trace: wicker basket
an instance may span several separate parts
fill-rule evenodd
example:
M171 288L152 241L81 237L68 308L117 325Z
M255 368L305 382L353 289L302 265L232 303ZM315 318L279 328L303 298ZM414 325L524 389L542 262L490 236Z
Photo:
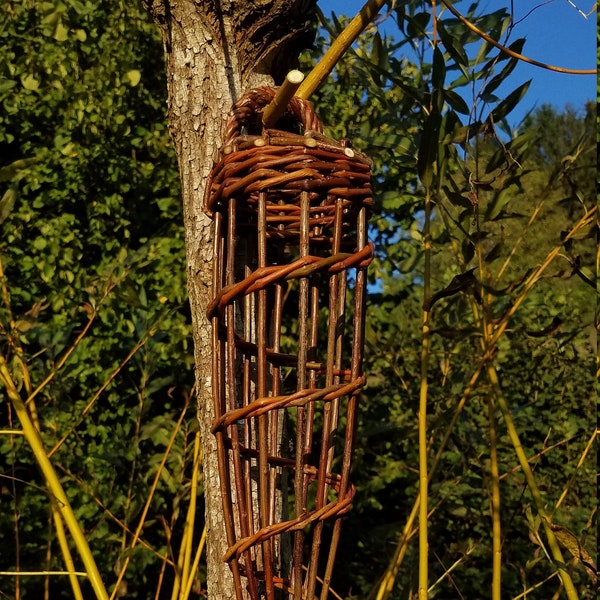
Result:
M217 439L219 467L229 550L224 558L233 571L237 597L264 598L327 599L340 530L340 516L348 510L355 491L349 478L358 397L365 381L362 366L366 271L374 250L367 240L367 220L372 198L369 158L348 145L325 137L310 104L294 96L276 129L262 129L260 112L274 98L275 88L256 88L242 97L231 112L220 160L211 172L204 207L214 220L214 297L207 311L213 327L213 377L215 416L213 431Z

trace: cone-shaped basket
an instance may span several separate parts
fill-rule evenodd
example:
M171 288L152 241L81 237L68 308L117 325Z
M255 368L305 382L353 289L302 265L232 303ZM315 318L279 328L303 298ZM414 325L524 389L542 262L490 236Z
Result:
M214 298L207 310L213 326L213 382L216 419L212 428L217 440L220 478L229 549L224 559L230 563L236 586L236 597L311 599L329 597L329 584L340 533L341 515L348 510L355 491L349 478L358 397L365 381L362 366L366 272L374 251L367 239L367 220L372 198L369 158L348 145L323 136L321 126L309 103L294 96L276 129L262 129L261 111L274 98L275 88L258 88L244 95L233 107L220 160L211 173L204 206L215 222Z

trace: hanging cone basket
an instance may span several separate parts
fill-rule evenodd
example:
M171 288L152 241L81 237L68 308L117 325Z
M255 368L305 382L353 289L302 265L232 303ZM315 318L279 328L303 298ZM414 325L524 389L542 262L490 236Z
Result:
M244 95L232 109L219 162L211 172L205 199L205 210L214 220L214 296L207 312L212 324L214 406L216 417L212 427L217 441L220 479L229 548L225 557L233 572L237 597L264 598L327 599L340 532L341 517L349 508L355 491L349 478L358 399L365 382L362 365L366 280L366 270L374 251L367 239L367 221L372 198L369 158L342 142L326 138L310 104L294 96L275 129L262 129L262 111L274 97L276 88L257 88Z

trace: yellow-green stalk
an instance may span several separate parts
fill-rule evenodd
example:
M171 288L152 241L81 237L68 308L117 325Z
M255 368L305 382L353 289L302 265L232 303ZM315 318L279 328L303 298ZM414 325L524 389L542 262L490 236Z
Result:
M69 548L65 530L56 501L55 501L51 495L51 508L57 537L72 589L75 600L83 600L83 596L75 568L72 556Z
M186 398L186 402L162 457L149 492L136 529L128 548L132 551L138 542L149 510L161 476L167 460L176 438L181 428L182 423L188 408L189 398ZM132 557L132 552L128 552L124 560L112 593L110 599L111 600L115 599Z
M491 486L491 506L492 528L492 600L501 600L501 576L502 554L501 524L500 511L500 487L499 472L497 450L497 438L493 398L489 398L488 406L490 441L490 464Z
M200 437L200 432L197 431L194 438L193 457L193 466L190 495L190 501L188 507L180 548L176 569L176 573L175 580L171 596L172 600L182 599L186 596L179 592L188 588L188 583L194 579L195 573L195 569L190 569L193 544L193 536L195 528L195 519L199 478L202 456Z
M558 572L569 600L577 600L578 596L570 576L565 567L565 562L561 552L560 547L550 526L551 522L545 509L543 500L533 474L532 470L520 441L519 436L503 393L494 364L487 363L487 376L506 425L508 434L522 469L535 506L545 531L549 547Z
M553 508L552 514L554 514L560 506L564 500L570 488L574 482L578 474L579 470L582 466L586 458L592 447L597 436L599 430L595 428L580 458L576 467L575 471L571 477Z
M50 493L54 497L61 516L69 530L87 573L88 578L96 596L100 600L108 600L108 595L85 536L77 520L57 475L45 450L39 433L33 423L29 413L9 373L4 357L0 356L0 381L5 386L8 396L20 422L27 441L31 448Z
M179 600L186 600L189 598L194 580L194 576L197 572L199 564L205 544L206 540L206 524L203 529L201 537L194 559L191 571L192 576L188 580L186 583L186 586L181 595Z
M429 312L431 269L431 196L429 186L426 190L425 202L423 240L424 244L424 279L423 288L424 304L422 316L422 337L420 387L418 422L419 460L419 571L418 596L419 600L427 600L428 592L428 482L427 412L428 384L429 350L430 333L429 322Z
M420 503L420 495L418 494L397 544L395 552L382 577L377 585L376 592L371 592L368 600L388 600L392 592L398 572L405 556L410 539L417 533L418 529L413 526L418 514ZM429 480L431 480L437 468L455 425L481 373L482 367L481 365L471 377L455 410L429 470Z
M503 316L502 321L498 324L490 338L487 342L487 350L488 356L493 352L495 344L504 332L511 317L515 314L522 303L535 284L541 277L546 268L550 265L570 239L574 239L580 231L594 222L597 211L597 206L588 211L579 219L565 236L560 245L556 246L546 257L543 261L527 279L524 284L521 294L517 297Z
M368 0L358 13L334 41L330 47L317 64L302 83L295 95L307 100L328 76L341 57L348 49L358 36L374 19L383 5L385 4L386 0Z

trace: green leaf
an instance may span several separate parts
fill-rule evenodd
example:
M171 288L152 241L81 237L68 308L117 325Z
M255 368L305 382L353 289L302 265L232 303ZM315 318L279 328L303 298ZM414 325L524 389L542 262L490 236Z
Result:
M126 76L128 79L131 86L134 87L138 85L140 81L141 77L141 72L138 70L131 70L127 72Z
M481 122L477 121L469 125L455 127L455 129L445 135L443 139L443 144L448 144L455 143L463 145L474 136L478 134L482 126Z
M406 203L405 195L397 191L386 191L382 196L382 207L386 210L396 210Z
M0 201L0 225L4 222L12 211L17 196L17 192L14 187L10 187L4 194Z
M519 59L515 58L511 58L501 71L491 79L485 87L482 93L482 97L490 95L507 79L519 62ZM522 50L525 40L523 39L519 39L509 46L510 49L520 53ZM493 67L492 61L490 61L490 68Z
M528 89L531 82L531 79L521 85L512 92L501 102L494 108L491 115L495 124L507 116L517 105L524 96Z
M0 77L0 94L1 94L13 88L17 83L16 81L2 77Z
M77 145L70 141L64 145L60 150L61 154L65 156L69 156L74 154L75 152L76 146Z
M519 160L522 155L526 154L534 138L534 132L530 130L514 138L502 148L499 148L488 160L485 169L485 173L490 173L499 168L503 168L507 162L507 151L515 160Z
M453 278L448 286L432 295L430 301L425 307L426 310L430 310L433 305L442 298L453 296L461 292L470 292L476 295L478 282L474 274L475 268L471 268L463 273L458 274Z
M373 38L372 51L372 55L371 59L373 63L376 67L383 68L384 57L383 52L383 45L381 36L377 30ZM373 70L372 75L377 83L381 84L381 78L380 74L378 70Z
M438 31L443 44L449 55L453 58L457 65L468 67L469 63L467 55L461 42L450 34L442 22L438 22Z
M54 35L54 38L58 41L62 42L68 40L68 34L69 30L63 24L61 19L57 23Z
M68 145L71 141L70 137L60 134L58 134L54 139L54 147L57 149L61 149Z
M43 237L40 236L35 239L32 244L33 247L38 250L43 250L47 247L48 243L47 239Z
M432 81L432 86L434 90L443 90L445 79L446 72L446 68L444 58L442 53L437 46L434 50L433 58Z
M460 206L464 208L472 208L472 204L467 195L462 193L451 190L446 186L443 186L443 189L447 197L449 198L453 205Z
M468 264L474 256L475 252L475 247L472 241L465 239L461 245L462 259L466 265Z
M430 20L430 14L427 12L421 12L416 14L412 18L407 16L408 23L407 30L409 37L417 38L423 35Z
M18 173L34 163L38 162L38 159L34 158L30 158L28 159L20 159L0 168L0 182L11 181L16 177Z
M492 248L484 257L484 262L491 263L497 259L501 256L501 251L504 245L504 242L497 242Z
M437 156L438 144L441 116L435 109L427 118L422 133L418 152L417 167L418 174L421 181L426 188L430 188L433 182L434 166Z
M501 214L503 210L513 197L513 191L507 188L504 188L497 193L492 202L488 206L485 213L486 219L491 221L497 219Z
M40 81L34 77L35 76L31 74L29 74L21 77L21 83L24 88L31 91L37 91L40 85Z
M389 133L390 134L378 135L372 139L371 146L378 148L387 148L395 150L396 153L401 154L412 154L415 149L413 139L399 134Z
M446 89L442 92L445 100L456 112L467 115L471 112L465 100L457 93L455 91Z

